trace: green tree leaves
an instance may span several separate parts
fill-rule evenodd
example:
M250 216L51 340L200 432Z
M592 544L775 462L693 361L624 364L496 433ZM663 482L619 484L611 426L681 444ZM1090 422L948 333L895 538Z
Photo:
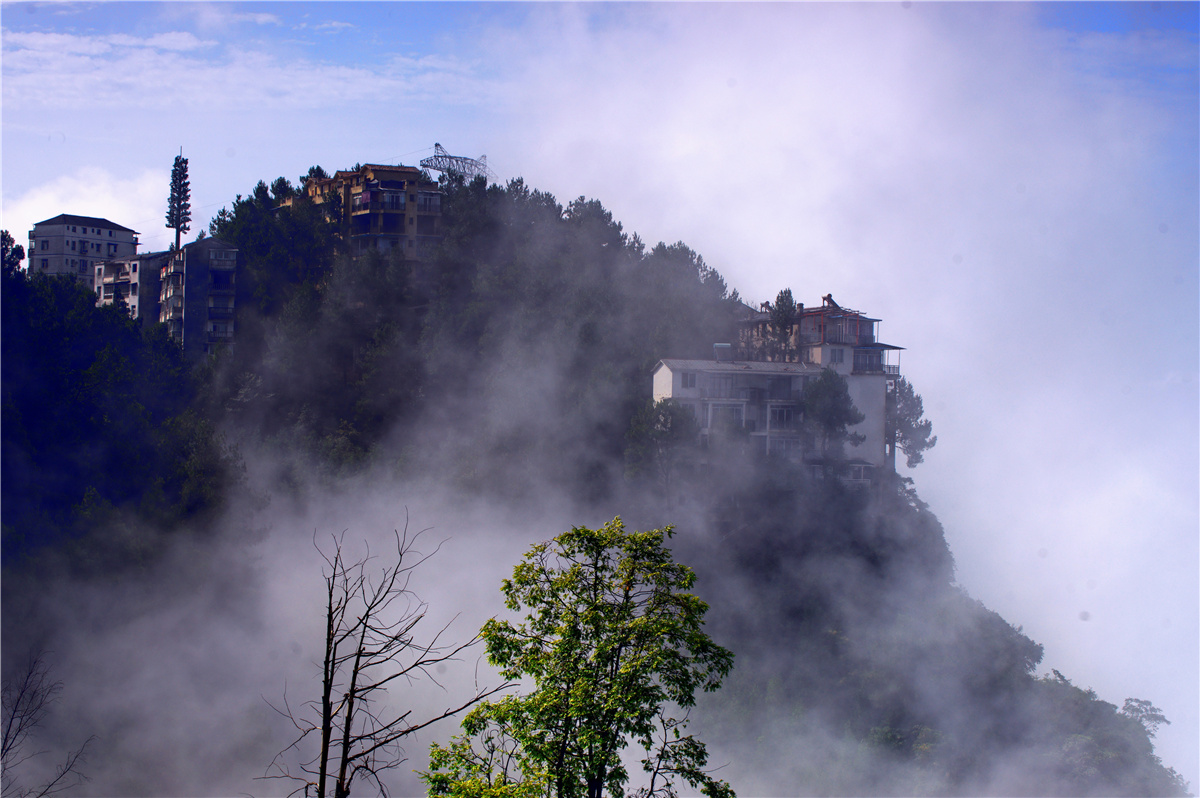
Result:
M190 229L191 214L190 201L190 182L188 176L188 160L179 154L174 161L170 184L170 190L165 227L176 230L175 250L179 248L181 235Z
M696 578L690 568L675 562L665 544L672 528L628 533L618 518L595 530L579 527L532 548L502 588L509 610L527 613L520 622L492 619L482 629L490 660L507 679L532 679L534 691L476 708L463 726L466 734L446 748L434 747L431 770L424 777L436 795L504 795L474 789L546 784L548 793L559 798L598 798L606 793L621 797L628 777L619 754L633 740L648 751L644 764L651 777L649 793L662 794L660 780L679 778L711 795L733 795L726 784L711 778L703 769L708 759L705 747L684 731L687 716L673 717L673 709L693 706L697 690L715 691L732 667L732 654L712 641L702 629L707 605L689 592ZM521 763L519 780L483 767L506 753Z
M888 438L892 446L898 447L905 453L907 466L911 469L923 461L923 452L936 446L937 436L932 435L932 422L923 418L923 402L921 396L915 392L911 384L901 376L887 395L886 416L890 434Z

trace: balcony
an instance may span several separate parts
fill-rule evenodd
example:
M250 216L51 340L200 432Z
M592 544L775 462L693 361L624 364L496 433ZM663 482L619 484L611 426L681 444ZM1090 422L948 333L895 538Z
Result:
M230 307L208 307L208 319L229 319L234 317L234 308Z

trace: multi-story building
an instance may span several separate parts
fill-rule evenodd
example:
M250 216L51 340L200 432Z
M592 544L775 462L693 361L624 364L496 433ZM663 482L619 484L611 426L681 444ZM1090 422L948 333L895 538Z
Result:
M121 300L126 303L132 316L146 323L155 323L159 322L160 270L173 256L173 252L156 252L125 258L96 262L94 280L98 305L106 305Z
M62 214L37 223L29 233L28 270L32 274L68 275L94 289L94 270L97 262L117 258L130 258L136 255L138 243L137 232L102 218Z
M358 253L374 248L382 250L401 249L407 258L422 259L441 238L441 194L436 183L417 167L367 164L352 170L337 171L332 178L309 178L302 190L314 203L328 206L327 212L339 214L349 252Z
M871 480L874 469L890 467L893 450L886 422L887 394L898 374L898 366L888 363L889 354L901 348L877 342L876 325L880 321L838 306L827 296L821 308L798 309L788 346L773 346L767 310L748 310L738 348L726 343L714 346L714 360L663 359L653 372L653 399L670 398L691 412L705 438L724 424L744 429L758 450L812 463L819 473L825 466L809 427L804 424L803 396L806 386L828 367L844 378L853 404L865 417L848 431L863 437L860 443L847 445L841 468L843 478Z
M235 331L236 278L239 251L233 244L216 238L203 238L171 253L159 268L158 320L166 324L171 335L181 343L186 354L196 358L232 342Z

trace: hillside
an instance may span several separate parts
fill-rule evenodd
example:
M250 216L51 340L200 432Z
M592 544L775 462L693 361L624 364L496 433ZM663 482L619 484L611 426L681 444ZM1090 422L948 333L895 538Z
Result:
M1043 648L955 584L954 561L938 519L906 480L891 475L869 490L817 478L786 460L758 458L733 442L708 448L704 467L690 467L686 451L667 488L651 469L636 469L637 420L650 401L650 371L661 357L707 358L714 342L731 340L741 301L718 273L684 243L646 247L594 199L565 204L516 180L504 186L449 182L443 204L444 240L430 262L371 252L355 260L335 253L336 228L306 201L277 208L287 184L260 185L213 220L210 233L236 243L247 263L239 287L238 345L190 371L157 326L140 331L116 308L90 308L88 291L14 273L4 274L4 639L6 674L16 653L69 630L33 628L55 602L54 591L124 580L133 584L168 561L180 569L176 546L236 545L281 506L319 490L352 495L367 481L391 484L398 495L423 484L535 518L540 508L567 504L582 517L621 514L632 527L677 525L676 556L696 569L714 638L737 654L734 676L696 715L729 782L743 794L1184 795L1188 787L1154 755L1152 737L1160 717L1148 702L1109 703L1060 674L1038 675ZM53 589L34 595L42 576Z

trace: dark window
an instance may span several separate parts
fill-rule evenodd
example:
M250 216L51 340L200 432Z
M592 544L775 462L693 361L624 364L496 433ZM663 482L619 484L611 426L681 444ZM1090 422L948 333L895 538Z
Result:
M681 372L681 388L695 388L696 384L696 374L693 372Z

